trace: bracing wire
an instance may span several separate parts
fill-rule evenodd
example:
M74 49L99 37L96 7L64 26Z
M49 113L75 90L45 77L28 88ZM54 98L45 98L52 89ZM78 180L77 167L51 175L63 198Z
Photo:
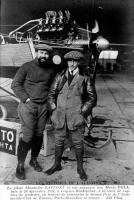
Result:
M8 79L1 83L0 82L0 86L4 84L5 83L11 79L9 77Z

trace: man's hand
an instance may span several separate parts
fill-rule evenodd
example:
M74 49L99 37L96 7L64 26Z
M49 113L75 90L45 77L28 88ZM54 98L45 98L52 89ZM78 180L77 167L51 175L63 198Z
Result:
M87 127L90 128L91 127L93 122L93 117L91 113L88 117L87 115L86 121L87 123Z
M31 100L30 99L31 98L26 99L25 103L27 103Z

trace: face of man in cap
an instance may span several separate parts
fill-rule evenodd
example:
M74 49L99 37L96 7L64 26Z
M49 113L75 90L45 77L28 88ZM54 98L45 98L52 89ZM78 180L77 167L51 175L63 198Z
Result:
M67 63L70 71L74 71L78 66L80 62L79 60L69 59L71 60L67 60Z
M69 67L69 71L73 71L77 68L80 63L80 61L83 57L83 54L81 52L77 51L71 51L67 53L64 55L65 60L66 59L68 67Z
M40 64L43 64L48 60L49 56L49 52L48 51L43 49L44 50L39 49L38 51L37 49L36 55Z

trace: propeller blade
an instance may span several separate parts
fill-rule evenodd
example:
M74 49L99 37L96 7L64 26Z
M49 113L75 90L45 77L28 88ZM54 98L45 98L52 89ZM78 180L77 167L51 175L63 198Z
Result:
M98 33L99 31L99 26L97 20L95 20L95 27L93 28L91 32L94 33Z
M127 46L134 47L134 44L127 44L123 43L125 44L121 43L109 43L110 46Z

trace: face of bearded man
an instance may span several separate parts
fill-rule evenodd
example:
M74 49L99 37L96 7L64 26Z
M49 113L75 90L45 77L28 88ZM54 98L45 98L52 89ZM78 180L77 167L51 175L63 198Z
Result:
M42 66L47 63L49 56L49 52L46 50L38 50L37 53L38 63L39 61L40 66Z

